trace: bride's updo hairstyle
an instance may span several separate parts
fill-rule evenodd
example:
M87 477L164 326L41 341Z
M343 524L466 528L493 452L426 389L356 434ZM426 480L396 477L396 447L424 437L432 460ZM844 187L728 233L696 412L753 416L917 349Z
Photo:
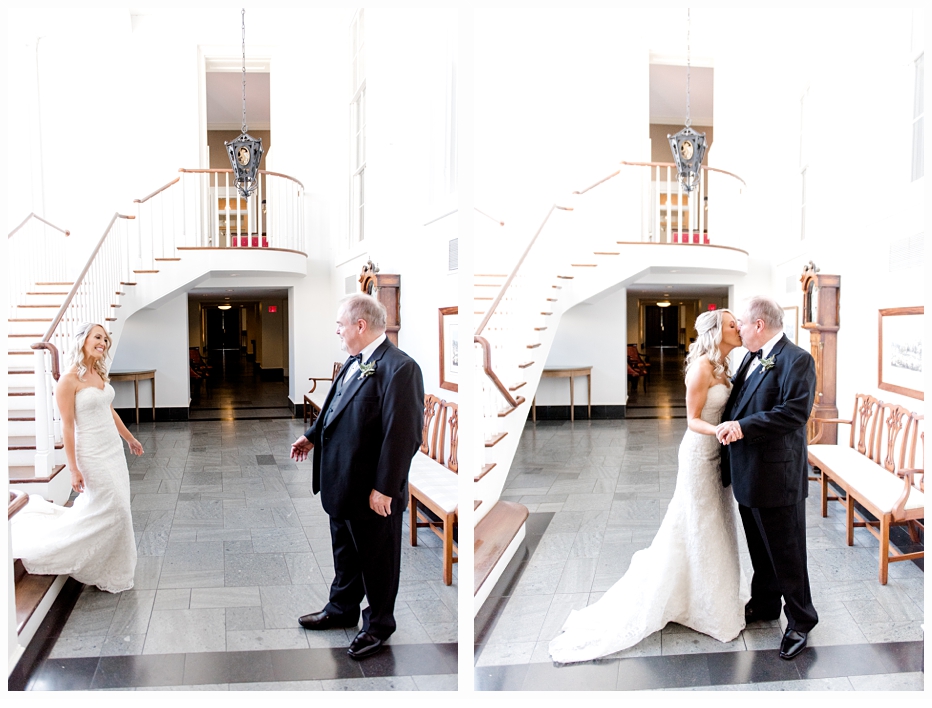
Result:
M68 352L68 363L76 367L79 380L83 381L88 369L84 359L84 347L87 338L94 327L99 326L95 323L83 323L77 330L70 349ZM109 379L104 361L109 357L110 345L108 345L107 350L103 358L94 362L94 368L104 382L109 382ZM103 328L106 334L106 327Z
M719 346L722 340L722 325L724 313L733 314L727 309L717 309L702 313L696 320L695 327L698 336L690 346L686 359L686 373L698 361L705 357L713 364L713 376L720 379L729 376L727 357L724 361L719 350Z

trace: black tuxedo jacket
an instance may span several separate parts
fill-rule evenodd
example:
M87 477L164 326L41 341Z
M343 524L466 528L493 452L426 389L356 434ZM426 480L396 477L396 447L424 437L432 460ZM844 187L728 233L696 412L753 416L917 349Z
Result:
M806 425L813 405L816 383L815 361L808 352L793 344L784 335L769 353L774 359L774 366L765 372L760 365L738 391L753 356L748 353L732 381L732 394L723 413L722 421L737 420L741 427L743 438L722 448L722 476L724 485L732 484L735 498L742 505L754 508L790 506L808 497L808 471Z
M374 513L369 507L369 496L372 489L393 498L392 513L401 514L406 501L408 472L412 458L420 447L423 423L424 388L421 370L416 362L386 339L375 351L368 362L375 362L375 373L360 380L358 371L344 383L343 393L330 420L324 425L324 417L337 390L340 378L334 382L318 417L304 435L313 445L313 492L321 494L322 507L332 517L348 519ZM346 375L352 359L348 359L339 377Z

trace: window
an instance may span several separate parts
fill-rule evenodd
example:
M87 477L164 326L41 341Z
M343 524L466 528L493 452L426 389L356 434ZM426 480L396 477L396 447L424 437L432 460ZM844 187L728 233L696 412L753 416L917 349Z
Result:
M924 177L924 53L916 59L914 66L914 104L912 128L912 157L911 182Z
M806 213L807 191L808 149L808 117L809 91L808 87L801 97L800 110L800 146L799 163L801 182L800 225L800 237L802 241L806 238Z
M351 153L350 157L351 169L350 202L351 207L350 224L350 245L363 241L365 237L365 181L366 159L366 84L364 26L364 10L360 8L351 26L351 80L350 93Z

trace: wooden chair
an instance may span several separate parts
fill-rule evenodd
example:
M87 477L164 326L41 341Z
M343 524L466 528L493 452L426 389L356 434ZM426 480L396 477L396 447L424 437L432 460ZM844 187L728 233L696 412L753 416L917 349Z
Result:
M641 358L636 346L628 344L627 352L628 379L634 382L634 392L637 388L637 381L642 379L645 393L647 392L647 386L649 379L650 365Z
M629 344L627 347L627 356L628 362L635 370L642 371L646 377L647 382L649 382L649 378L651 365L646 355L642 355L634 344Z
M334 362L331 377L309 377L309 380L313 382L311 389L303 396L303 421L306 423L312 422L320 413L330 387L331 386L323 384L331 384L340 372L343 366L342 362Z
M458 561L458 547L454 537L457 520L458 498L458 461L457 457L458 439L458 404L447 402L431 394L425 394L423 441L420 453L414 455L409 476L409 508L410 542L412 546L417 546L417 528L430 528L442 541L442 576L444 584L452 585L452 565Z

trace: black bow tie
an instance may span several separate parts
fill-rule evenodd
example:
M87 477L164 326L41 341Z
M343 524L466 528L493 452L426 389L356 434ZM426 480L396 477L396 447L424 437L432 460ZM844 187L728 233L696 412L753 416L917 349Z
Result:
M358 363L356 364L361 364L362 358L362 352L350 357L350 359L354 360Z
M761 359L763 358L763 351L764 350L760 349L756 352L752 352L752 358Z

